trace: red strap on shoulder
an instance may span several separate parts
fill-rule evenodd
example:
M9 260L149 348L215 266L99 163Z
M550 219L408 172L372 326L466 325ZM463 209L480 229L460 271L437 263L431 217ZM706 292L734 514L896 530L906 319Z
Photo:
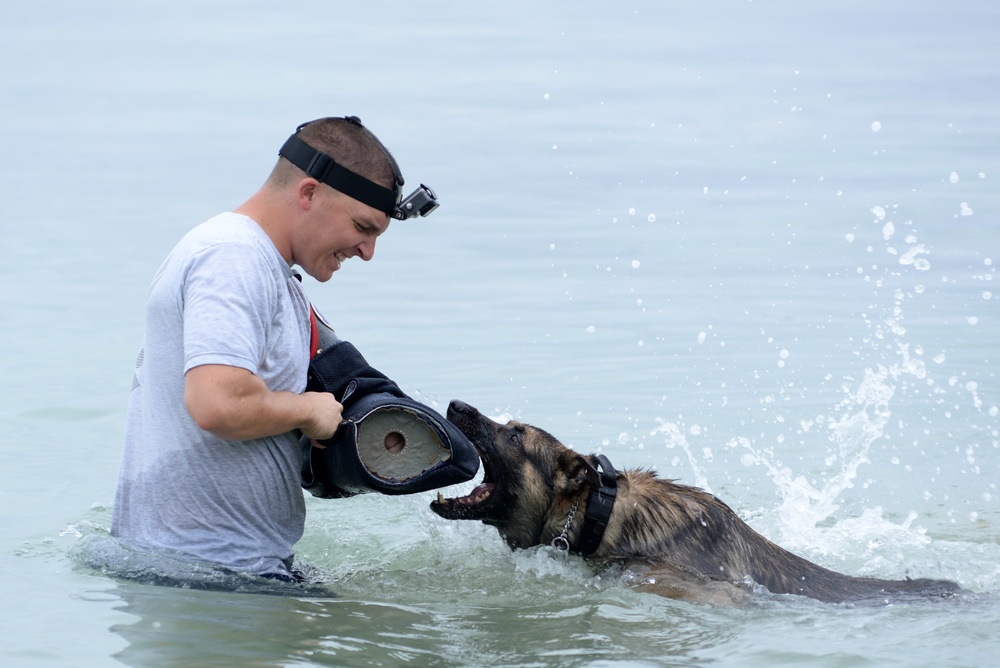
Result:
M318 351L319 343L319 334L315 312L310 304L310 309L309 313L310 317L310 354L309 352L310 359L314 359Z

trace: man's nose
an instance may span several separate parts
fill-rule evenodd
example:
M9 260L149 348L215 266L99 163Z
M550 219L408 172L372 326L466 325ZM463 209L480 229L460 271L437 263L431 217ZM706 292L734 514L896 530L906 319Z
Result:
M362 243L357 246L357 250L359 255L363 261L367 261L371 260L374 254L375 246L375 240L371 240Z

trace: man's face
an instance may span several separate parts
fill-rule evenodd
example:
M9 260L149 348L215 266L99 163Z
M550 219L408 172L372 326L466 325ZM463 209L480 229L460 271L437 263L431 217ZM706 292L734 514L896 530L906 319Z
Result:
M311 204L293 248L293 263L298 265L308 274L320 282L328 281L348 258L359 257L366 262L373 257L377 238L388 229L389 219L386 214L341 193L327 186L318 184L313 194Z

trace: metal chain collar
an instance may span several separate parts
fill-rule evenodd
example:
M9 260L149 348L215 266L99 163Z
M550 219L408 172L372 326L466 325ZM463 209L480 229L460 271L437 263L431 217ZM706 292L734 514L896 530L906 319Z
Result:
M580 501L581 496L578 496L575 501L560 535L555 537L551 542L552 547L561 552L569 552L568 531L575 517Z

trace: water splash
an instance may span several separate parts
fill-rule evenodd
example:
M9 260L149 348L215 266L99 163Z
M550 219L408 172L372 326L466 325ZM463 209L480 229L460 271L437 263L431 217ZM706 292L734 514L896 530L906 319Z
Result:
M740 460L744 466L762 466L782 499L776 511L782 531L791 535L803 535L832 518L839 508L838 499L857 482L860 468L868 462L872 448L884 435L891 416L890 403L904 377L923 379L927 375L925 362L912 356L908 344L897 341L896 362L866 368L862 379L856 383L849 379L843 385L844 397L834 407L831 415L817 420L826 427L830 444L823 460L824 472L811 482L806 476L783 464L773 445L757 445L748 438L740 436L729 439L727 447L745 451ZM699 449L688 441L688 431L677 423L657 418L658 426L651 430L651 436L661 436L666 449L680 449L694 477L695 485L712 492L705 466L714 459L709 448ZM897 314L876 325L876 338L883 338L888 333L900 335L905 331L899 323ZM691 434L697 436L701 429L691 428ZM905 523L908 529L912 518Z
M814 485L803 474L797 474L789 467L777 464L772 450L759 450L745 438L734 439L728 445L745 449L751 454L752 463L765 466L782 500L777 512L782 530L793 535L808 532L833 516L839 508L838 499L844 491L853 487L862 466L868 462L872 447L883 435L891 414L889 404L896 390L896 384L901 375L912 374L922 377L919 365L912 365L908 355L904 349L904 363L865 369L864 376L856 387L844 386L845 398L834 408L839 418L830 418L825 422L831 443L824 461L826 471Z
M1000 410L983 399L980 384L963 373L950 375L947 384L936 382L927 368L932 360L936 368L945 363L944 351L925 356L925 349L907 332L905 313L908 301L928 298L924 283L931 268L931 248L917 237L912 220L896 219L896 206L875 206L872 233L878 235L893 263L873 265L858 275L874 286L875 301L860 316L866 329L855 352L864 373L843 376L841 398L823 415L801 421L802 434L818 428L825 431L827 447L819 460L808 456L801 464L787 465L781 458L788 458L783 435L736 435L728 440L728 447L739 452L742 465L762 468L780 499L779 505L753 514L752 521L764 520L762 529L787 547L812 553L841 555L864 558L866 568L876 568L895 549L930 543L924 528L917 525L918 513L910 509L902 519L886 517L879 505L851 511L848 517L837 516L849 490L860 485L866 488L873 482L862 478L864 470L876 454L908 447L895 437L918 428L917 419L925 424L909 441L909 451L919 457L930 418L950 419L967 405L983 417L996 418ZM711 490L708 480L711 458L701 455L696 435L679 424L658 418L651 435L662 437L666 448L682 450L698 486ZM977 440L955 448L967 473L980 475L981 446ZM992 279L992 260L988 259L981 278L984 282ZM936 492L936 472L928 471L928 483ZM786 421L787 415L767 416L777 425ZM779 367L790 355L781 349ZM893 455L892 465L900 465L900 457ZM984 491L982 499L990 500L993 494ZM996 448L996 428L990 431ZM747 419L750 425L767 421ZM681 464L682 457L674 457L674 465ZM707 336L702 333L697 340L702 344Z
M704 470L688 442L684 432L678 424L657 418L659 426L651 430L650 436L663 435L665 447L669 449L680 448L685 454L689 465L694 475L694 486L700 487L710 492L712 491ZM703 453L707 461L711 461L711 451L706 448Z

